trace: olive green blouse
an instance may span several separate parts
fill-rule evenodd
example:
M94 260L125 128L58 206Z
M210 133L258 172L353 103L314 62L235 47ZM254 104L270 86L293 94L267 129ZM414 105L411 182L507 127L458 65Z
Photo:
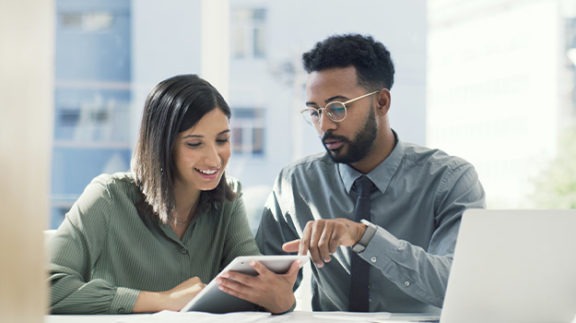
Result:
M168 225L161 223L152 216L151 208L143 201L143 196L135 181L132 173L119 173L111 175L100 175L91 182L67 214L48 246L50 251L49 280L51 287L51 313L131 313L139 291L164 291L172 288L190 277L198 276L204 283L208 282L236 256L259 254L247 220L238 181L229 180L231 186L238 196L235 200L222 202L202 209L195 217L182 238L178 238Z

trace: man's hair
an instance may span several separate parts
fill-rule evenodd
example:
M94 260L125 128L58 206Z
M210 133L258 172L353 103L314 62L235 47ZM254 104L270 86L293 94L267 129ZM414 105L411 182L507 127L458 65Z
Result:
M136 177L136 181L145 197L145 201L151 206L154 213L162 222L166 223L172 219L172 212L175 206L174 187L175 177L177 173L174 157L174 149L176 140L179 133L188 129L193 126L205 115L214 109L220 109L230 119L231 110L219 92L209 83L196 75L179 75L167 79L159 83L151 90L145 102L139 135L132 161L131 167ZM226 198L230 200L235 197L223 174L219 184L214 190L202 192L200 198L200 205L204 207Z
M346 34L342 35L334 35L324 40L317 43L313 49L302 55L305 70L309 73L332 68L342 68L354 66L357 72L358 83L367 89L372 90L377 90L383 88L391 89L394 81L394 66L389 52L383 44L374 40L371 36L366 36L358 34Z

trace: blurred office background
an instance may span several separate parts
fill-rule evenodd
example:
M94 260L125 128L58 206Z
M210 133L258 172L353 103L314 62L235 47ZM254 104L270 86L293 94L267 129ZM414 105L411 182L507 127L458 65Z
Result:
M488 208L576 207L576 170L569 161L576 155L575 138L569 140L576 116L576 2L572 0L342 0L82 0L55 0L54 102L45 105L54 109L54 128L52 152L50 228L57 227L72 204L92 178L101 172L127 171L146 93L159 81L175 74L196 73L206 78L222 91L233 109L233 156L227 172L243 181L248 212L255 230L260 211L276 175L282 166L307 154L324 151L314 131L301 118L298 112L303 106L305 75L301 66L301 54L323 38L336 33L359 33L372 35L389 47L396 66L396 81L392 91L391 123L401 139L441 149L469 160L476 166L487 193Z
M15 253L23 258L3 273L14 278L1 296L3 309L19 308L9 286L20 288L21 281L13 273L40 266L38 255L41 239L21 235L42 226L55 229L88 182L99 173L128 170L145 95L158 81L180 73L198 73L219 88L233 107L233 156L227 172L243 181L247 209L253 230L274 178L282 166L307 154L324 151L313 130L304 123L297 111L303 106L305 74L301 69L300 55L329 34L354 32L372 35L388 46L398 69L392 95L391 123L403 140L438 148L473 162L486 189L489 208L576 208L576 0L215 0L52 0L31 6L32 0L18 1L0 0L0 125L0 142L3 170L2 185L4 242L18 244ZM44 275L25 275L30 286L40 286ZM306 310L308 292L300 290L299 305ZM51 139L44 137L52 129ZM45 308L36 305L39 314Z

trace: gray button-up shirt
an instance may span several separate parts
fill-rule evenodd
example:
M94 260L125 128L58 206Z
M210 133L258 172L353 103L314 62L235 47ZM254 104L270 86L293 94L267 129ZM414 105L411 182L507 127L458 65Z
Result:
M370 273L370 311L438 313L443 302L461 216L466 208L485 208L485 195L474 167L463 159L448 155L444 152L398 141L390 156L367 175L379 189L371 197L371 222L378 226L377 232L360 256L372 265ZM353 217L354 200L351 188L355 180L362 174L345 164L335 164L327 154L310 156L283 169L278 176L265 207L256 239L262 254L282 254L282 243L300 238L307 221L323 218ZM341 247L333 256L332 261L319 269L312 264L312 309L318 311L348 311L348 297L350 285L350 248Z

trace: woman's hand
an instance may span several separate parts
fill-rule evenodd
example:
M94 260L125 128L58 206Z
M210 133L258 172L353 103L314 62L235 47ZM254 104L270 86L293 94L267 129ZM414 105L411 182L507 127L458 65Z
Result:
M170 290L158 292L141 291L137 299L133 309L133 313L152 312L156 312L164 310L179 311L206 286L197 276L184 281Z
M284 274L277 274L269 270L262 264L258 262L253 262L250 264L258 274L257 276L252 276L232 271L221 274L217 279L220 289L229 294L258 305L275 314L283 313L289 311L295 303L295 299L293 289L301 265L299 261L294 261L287 272Z

